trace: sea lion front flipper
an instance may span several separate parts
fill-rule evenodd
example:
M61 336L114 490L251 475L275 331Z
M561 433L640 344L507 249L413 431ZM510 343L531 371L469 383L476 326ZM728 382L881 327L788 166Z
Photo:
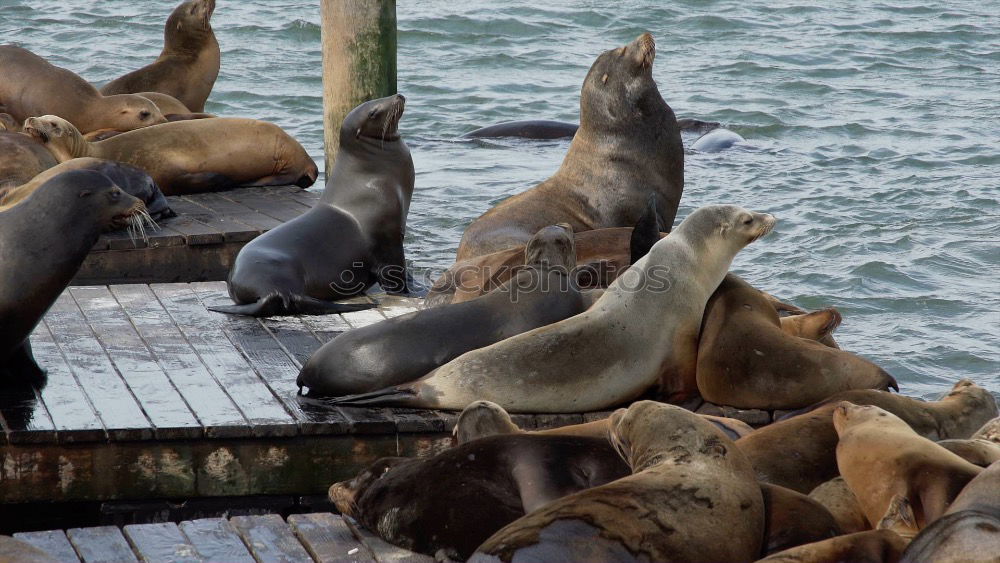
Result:
M38 365L33 356L29 340L25 339L18 347L14 349L0 368L0 373L5 381L9 381L14 380L18 382L32 384L46 382L46 372Z
M259 317L298 315L323 315L345 313L369 309L377 306L378 303L348 304L325 301L305 296L297 295L284 296L277 293L273 293L253 303L225 306L209 306L208 309L212 311L230 314L235 314Z
M646 209L634 227L630 239L630 265L634 263L647 254L654 244L660 240L660 233L663 229L662 222L657 210L657 193L650 193Z
M909 500L901 493L891 497L886 513L876 525L876 529L887 529L895 532L905 539L912 540L919 531L919 528Z

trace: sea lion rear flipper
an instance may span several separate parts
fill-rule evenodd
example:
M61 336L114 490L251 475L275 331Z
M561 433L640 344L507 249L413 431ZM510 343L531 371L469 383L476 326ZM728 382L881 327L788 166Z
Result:
M412 400L416 398L417 393L411 388L403 386L396 386L365 393L322 399L326 404L335 405L391 406L397 407L416 406L421 406L409 404Z
M647 254L653 245L660 240L660 232L664 229L657 208L657 193L650 193L646 209L634 227L630 239L630 265L634 263Z
M296 315L321 315L345 313L369 309L377 306L378 303L348 304L324 301L309 297L299 295L283 296L277 293L273 293L256 302L247 304L224 306L209 306L209 310L223 313L244 315L260 317Z
M0 368L0 373L5 381L15 380L19 382L32 384L39 383L44 383L46 380L46 372L38 365L33 356L29 340L25 339L18 347L14 349Z

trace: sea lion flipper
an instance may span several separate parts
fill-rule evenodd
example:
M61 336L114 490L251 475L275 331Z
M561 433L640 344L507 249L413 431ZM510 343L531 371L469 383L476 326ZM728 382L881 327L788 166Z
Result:
M634 227L630 239L630 265L634 263L647 254L651 247L660 240L660 232L664 230L657 208L657 193L650 193L646 209Z
M296 315L321 315L345 313L369 309L377 306L377 303L348 304L324 301L301 295L284 296L275 293L253 303L225 306L211 306L207 308L212 311L230 314L235 314L259 317Z
M370 392L322 399L326 403L332 405L352 405L375 406L412 406L407 404L411 400L416 398L417 393L412 388L405 386L396 386Z
M46 379L46 371L40 367L35 360L32 353L29 340L25 339L20 346L14 349L8 357L0 371L5 376L4 379L8 381L12 379L24 383L43 383Z

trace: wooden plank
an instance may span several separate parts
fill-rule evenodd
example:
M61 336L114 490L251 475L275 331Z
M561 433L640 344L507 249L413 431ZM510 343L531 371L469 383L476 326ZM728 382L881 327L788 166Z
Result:
M320 187L319 191L315 191L299 189L291 190L288 193L288 197L295 200L301 204L311 208L320 200L322 192L322 187Z
M408 551L387 542L363 528L350 518L344 518L344 521L358 540L365 544L374 556L375 560L379 563L397 562L402 563L430 563L434 561L432 557Z
M216 212L189 199L196 196L170 198L171 204L180 216L170 221L176 221L181 218L189 222L183 225L184 229L193 233L198 233L214 231L219 232L227 242L245 242L251 240L260 234L263 230L238 221L231 217L221 216Z
M147 346L153 353L157 362L183 397L205 429L206 435L213 437L242 437L250 435L251 426L229 396L211 374L147 285L139 284L111 286L110 290Z
M343 314L342 317L350 324L352 328L358 328L366 326L386 320L386 317L380 312L378 308L372 308ZM369 299L362 297L346 300L341 300L345 303L371 301Z
M194 546L189 543L176 524L169 522L123 526L123 532L141 561L148 563L199 563L205 560Z
M75 300L110 357L154 426L155 435L159 439L175 439L196 438L203 435L203 427L165 373L157 364L151 353L137 333L125 314L106 286L90 286L86 287L70 287L68 291Z
M208 311L192 288L186 284L154 284L149 287L172 320L199 356L208 370L221 385L252 426L254 436L290 436L298 433L297 422L290 414L283 404L254 370L246 359L224 335L222 327L226 320L224 315Z
M231 522L250 550L255 559L259 563L313 563L308 553L281 517L274 514L266 515L242 516L232 517Z
M338 335L352 329L351 325L339 314L337 315L303 316L301 318L303 322L321 342L325 343L334 338Z
M251 555L234 527L226 520L222 518L207 518L190 521L181 522L179 528L189 542L201 554L205 561L212 562L241 563L254 563L255 559Z
M219 244L226 240L224 232L212 226L207 225L193 217L184 215L180 215L171 219L164 225L181 234L184 238L185 244L192 246L210 244Z
M281 224L282 222L262 214L242 204L227 199L218 193L204 193L185 197L184 199L208 209L213 214L231 219L263 231L269 230Z
M110 438L118 440L145 440L153 437L153 427L122 378L113 365L69 293L64 292L55 302L46 315L45 322L69 367L102 422Z
M418 311L422 305L422 299L383 294L380 294L371 296L379 302L379 310L386 318L390 318Z
M166 225L164 223L175 220L177 218L163 219L154 229L147 229L148 241L148 248L158 248L165 247L182 246L186 244L185 236L181 232Z
M257 319L262 325L283 347L293 360L297 368L301 368L322 344L300 317L274 317Z
M116 526L104 526L89 528L75 528L67 530L67 537L79 555L83 563L129 563L138 561L128 542Z
M13 537L27 543L48 553L54 562L61 563L79 563L80 560L65 534L62 530L53 530L49 531L14 533Z
M288 523L308 552L317 563L349 563L370 561L374 558L371 553L353 534L340 516L329 513L294 514L288 517Z
M233 190L225 192L219 192L221 196L282 222L286 222L298 217L311 208L301 204L282 193L264 193L265 188L249 188L247 189Z
M131 250L148 248L148 238L144 239L137 234L133 236L125 230L121 230L105 233L101 236L108 242L107 250Z

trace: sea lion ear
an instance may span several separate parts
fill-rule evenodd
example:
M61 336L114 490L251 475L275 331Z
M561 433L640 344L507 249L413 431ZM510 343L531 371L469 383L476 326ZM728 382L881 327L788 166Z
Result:
M732 226L731 223L727 222L723 222L720 226L719 228L719 232L720 236L725 237L726 237L728 232Z
M360 138L362 132L362 128L358 128L356 131L355 136L356 139Z

